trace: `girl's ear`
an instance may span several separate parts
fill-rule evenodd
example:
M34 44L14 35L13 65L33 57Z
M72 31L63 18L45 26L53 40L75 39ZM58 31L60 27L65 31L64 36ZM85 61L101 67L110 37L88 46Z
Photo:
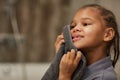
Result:
M113 28L106 28L104 36L104 41L107 42L111 41L114 37L115 36L115 32Z

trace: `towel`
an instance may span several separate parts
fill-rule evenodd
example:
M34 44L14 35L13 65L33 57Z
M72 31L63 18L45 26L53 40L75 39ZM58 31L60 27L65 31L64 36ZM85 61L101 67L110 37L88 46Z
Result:
M71 50L72 49L74 49L77 53L77 48L73 45L70 31L70 25L66 25L64 28L63 32L63 36L64 36L65 43L62 44L58 52L52 62L45 74L43 76L41 80L58 80L59 76L59 67L61 59L63 55L64 54ZM82 58L79 63L77 67L72 76L72 79L70 80L80 80L84 72L86 65L86 60L84 55L82 55Z

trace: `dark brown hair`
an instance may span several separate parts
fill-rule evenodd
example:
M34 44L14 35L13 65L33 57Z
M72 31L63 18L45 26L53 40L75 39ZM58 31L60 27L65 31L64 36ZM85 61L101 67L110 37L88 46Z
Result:
M108 46L107 50L107 54L110 54L110 50L113 49L114 50L114 54L112 62L114 68L115 66L115 65L118 59L120 54L119 49L119 36L118 27L115 16L110 10L108 10L100 5L96 4L88 4L90 5L86 5L79 9L89 8L89 7L97 9L100 13L100 14L103 18L105 22L105 25L108 27L112 27L113 28L115 32L115 36L114 36L113 40L111 40Z

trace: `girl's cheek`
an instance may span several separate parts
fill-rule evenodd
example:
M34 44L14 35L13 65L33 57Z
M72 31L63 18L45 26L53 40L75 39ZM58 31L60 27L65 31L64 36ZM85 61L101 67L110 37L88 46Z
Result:
M95 26L89 26L84 28L84 32L88 33L92 33L97 31ZM98 28L97 27L97 29L98 29Z

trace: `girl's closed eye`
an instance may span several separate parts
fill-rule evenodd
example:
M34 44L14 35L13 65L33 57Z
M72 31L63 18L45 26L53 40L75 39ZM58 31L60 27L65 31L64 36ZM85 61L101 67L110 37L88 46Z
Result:
M70 25L70 29L72 29L76 26Z
M75 23L71 23L70 25L70 29L72 29L77 25Z
M81 24L85 27L91 25L93 23L88 23L86 22Z

